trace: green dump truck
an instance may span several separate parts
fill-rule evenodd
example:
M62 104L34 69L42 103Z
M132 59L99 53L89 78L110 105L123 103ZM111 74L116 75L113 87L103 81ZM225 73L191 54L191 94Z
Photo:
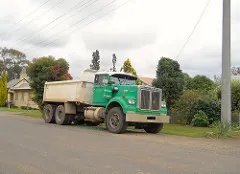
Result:
M96 126L104 122L109 132L116 133L124 133L128 126L133 126L144 129L148 133L158 133L162 128L164 123L169 123L169 116L167 116L166 105L162 100L162 93L161 89L155 88L150 86L136 85L137 78L131 74L119 72L100 72L88 69L83 72L80 77L80 80L73 80L50 82L46 82L44 88L43 102L44 104L44 112L43 117L46 123L56 123L60 125L67 125L76 122L93 126Z

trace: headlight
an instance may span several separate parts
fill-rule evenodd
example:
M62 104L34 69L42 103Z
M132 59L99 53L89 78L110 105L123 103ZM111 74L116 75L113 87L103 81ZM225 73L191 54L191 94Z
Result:
M160 106L165 108L166 106L166 104L163 104Z
M134 99L130 99L129 98L128 103L133 105L134 103L135 105L135 100Z

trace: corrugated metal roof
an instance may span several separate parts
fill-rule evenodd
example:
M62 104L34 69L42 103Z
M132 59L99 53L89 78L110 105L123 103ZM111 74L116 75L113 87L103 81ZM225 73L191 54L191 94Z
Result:
M10 81L7 83L7 88L10 88L17 84L20 80L21 79L14 79Z
M153 78L145 77L138 77L140 80L149 85L152 85L152 83L154 79Z
M24 83L18 87L14 87L10 89L12 90L16 90L25 89L31 89L31 86L30 88L29 83Z

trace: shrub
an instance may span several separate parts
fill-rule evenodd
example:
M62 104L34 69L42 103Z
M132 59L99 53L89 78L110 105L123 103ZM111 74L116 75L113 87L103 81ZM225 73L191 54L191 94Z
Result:
M208 117L204 112L200 110L197 114L195 114L193 119L192 120L191 125L192 123L192 126L204 127L208 127L209 125L209 121Z
M181 96L179 100L177 100L172 108L170 108L169 113L169 114L171 117L172 122L170 123L179 123L190 124L193 117L195 113L193 113L193 104L198 100L204 98L206 98L206 93L197 91L193 91L187 90L189 91L185 91L183 95Z
M195 114L197 114L200 110L204 112L208 117L210 122L210 124L214 121L219 120L221 116L221 106L220 101L219 101L211 96L204 92L196 91L185 91L183 95L181 96L179 100L177 100L174 106L169 111L171 118L171 123L179 123L190 124Z
M208 117L211 125L214 121L220 120L221 116L221 105L220 101L218 101L212 98L207 98L203 99L200 99L194 102L192 109L192 112L195 116L196 112L197 114L200 110L203 111Z
M210 126L216 129L215 134L217 137L229 136L230 125L228 124L226 124L220 121L217 121L215 122Z

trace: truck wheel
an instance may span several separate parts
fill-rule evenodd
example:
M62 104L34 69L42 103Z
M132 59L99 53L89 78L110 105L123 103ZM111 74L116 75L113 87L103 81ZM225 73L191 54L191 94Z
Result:
M144 125L144 130L148 133L156 134L160 132L163 127L163 123L151 123L147 124L145 127Z
M120 107L115 107L111 109L110 110L107 115L106 118L106 126L109 132L116 133L118 134L121 133L125 132L126 128L127 128L126 115L125 115Z
M55 105L48 104L44 106L44 108L43 119L44 119L46 123L55 123L55 116L54 118L56 107Z
M68 124L69 120L69 119L68 115L65 114L65 110L63 105L58 105L56 109L55 116L55 120L57 124L62 125Z

